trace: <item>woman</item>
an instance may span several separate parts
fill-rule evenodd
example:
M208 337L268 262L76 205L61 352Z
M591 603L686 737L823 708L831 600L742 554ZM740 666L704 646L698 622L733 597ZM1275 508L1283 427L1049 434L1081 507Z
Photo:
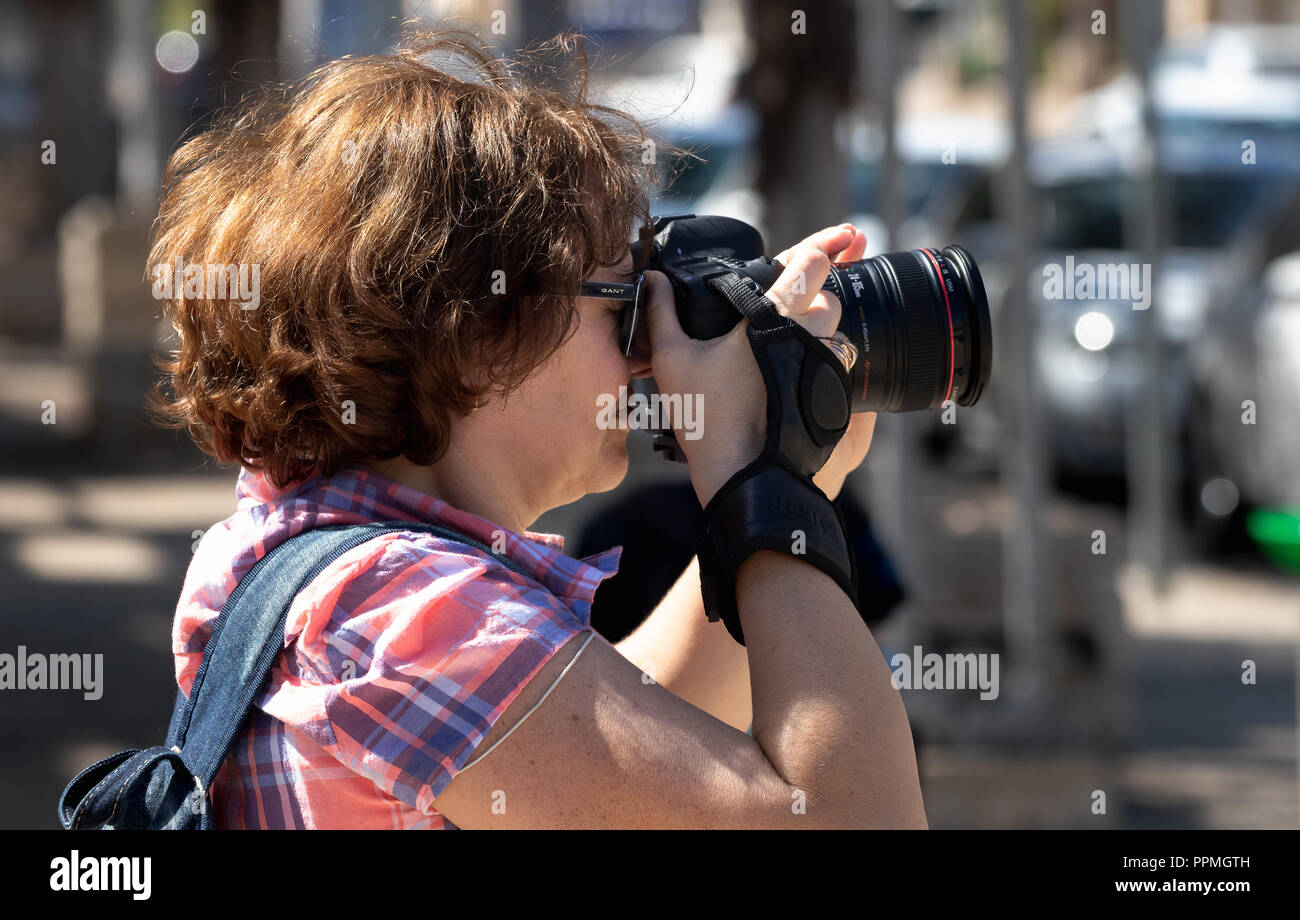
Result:
M559 88L532 82L464 34L413 35L394 54L334 62L182 146L169 165L150 263L256 266L261 292L252 307L195 284L165 303L178 337L159 408L219 461L240 463L237 512L204 534L187 575L172 635L179 687L188 694L213 622L234 585L271 547L305 528L391 519L440 523L490 546L530 574L518 574L483 552L424 533L390 533L346 552L299 594L289 612L284 653L210 791L219 826L432 828L925 826L908 721L880 651L848 599L828 575L792 557L762 551L746 560L735 578L747 649L703 613L698 564L691 566L641 628L614 647L590 630L590 603L598 583L616 569L619 548L579 561L562 554L562 538L526 529L546 510L618 485L627 471L626 431L596 425L598 398L652 372L664 393L698 394L708 417L701 440L680 439L701 505L762 449L765 388L742 328L707 343L689 339L679 327L667 278L651 271L648 313L629 356L618 344L621 302L578 296L582 281L626 282L638 274L627 241L648 219L643 130L629 117L586 101L586 63L571 36L549 49L576 55L577 79ZM817 233L777 257L788 268L767 296L815 335L833 334L840 304L819 290L832 262L861 258L866 239L847 224ZM831 498L866 454L875 417L858 416L815 482Z

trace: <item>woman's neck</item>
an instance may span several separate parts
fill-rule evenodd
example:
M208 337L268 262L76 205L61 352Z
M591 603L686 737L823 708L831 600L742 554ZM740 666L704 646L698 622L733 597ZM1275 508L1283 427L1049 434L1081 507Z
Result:
M403 457L367 461L366 465L389 479L446 502L453 507L476 515L513 532L523 533L539 515L533 511L520 485L520 478L510 466L512 452L497 450L476 450L462 438L450 446L443 458L433 465L424 466L416 464Z

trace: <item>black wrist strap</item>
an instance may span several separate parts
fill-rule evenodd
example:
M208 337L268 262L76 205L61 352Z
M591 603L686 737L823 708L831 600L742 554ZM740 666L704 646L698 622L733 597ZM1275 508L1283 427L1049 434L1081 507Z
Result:
M816 487L778 465L751 466L726 483L705 508L706 528L699 549L702 599L710 622L721 619L731 636L743 646L745 642L739 616L735 587L736 575L742 563L756 552L767 550L782 553L807 562L830 575L858 607L857 567L839 508Z
M769 549L809 563L831 576L858 609L857 570L840 511L811 480L824 465L847 428L850 414L849 375L829 348L793 320L781 315L751 280L731 271L708 281L710 286L750 320L747 335L767 391L767 431L763 453L725 483L705 507L705 532L699 547L702 599L710 622L721 619L735 640L745 645L736 603L735 578L740 565L753 553Z

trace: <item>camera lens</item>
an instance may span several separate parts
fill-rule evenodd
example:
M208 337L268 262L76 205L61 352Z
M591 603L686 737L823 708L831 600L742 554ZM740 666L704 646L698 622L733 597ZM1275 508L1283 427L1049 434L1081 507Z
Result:
M847 265L833 267L823 288L837 295L843 307L839 328L857 346L859 357L852 373L852 412L935 410L949 400L970 407L981 397L991 371L992 337L987 298L978 268L967 250L951 245L939 251L926 248L885 254Z

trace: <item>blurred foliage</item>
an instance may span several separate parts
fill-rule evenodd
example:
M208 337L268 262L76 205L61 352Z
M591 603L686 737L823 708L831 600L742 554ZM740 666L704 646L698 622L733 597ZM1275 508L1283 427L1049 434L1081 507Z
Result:
M1106 62L1097 69L1104 70L1119 57L1117 29L1119 15L1116 0L1026 0L1025 9L1032 20L1030 29L1033 40L1032 69L1034 78L1042 78L1066 42L1096 39L1095 47L1089 49ZM968 87L1001 76L1005 59L1005 4L1000 0L976 0L967 7L962 27L956 34L957 75L962 86ZM1091 32L1094 12L1099 10L1106 15L1106 36L1093 36Z

